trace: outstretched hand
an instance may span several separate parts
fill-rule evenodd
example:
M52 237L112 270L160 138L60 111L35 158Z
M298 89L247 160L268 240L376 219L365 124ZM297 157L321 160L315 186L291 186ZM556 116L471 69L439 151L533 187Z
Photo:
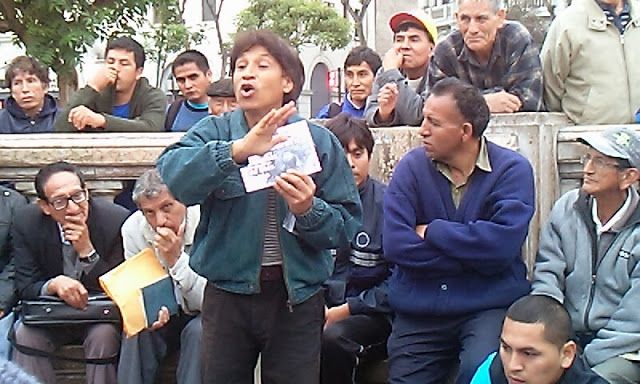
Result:
M288 139L284 136L274 134L277 128L282 125L292 116L297 112L294 102L290 102L278 109L273 109L264 116L254 127L250 129L246 136L232 144L232 157L235 163L244 163L251 155L262 155L278 144Z

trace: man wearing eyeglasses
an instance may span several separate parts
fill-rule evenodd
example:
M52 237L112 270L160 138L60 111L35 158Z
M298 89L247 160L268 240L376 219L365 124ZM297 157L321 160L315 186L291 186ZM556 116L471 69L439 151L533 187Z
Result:
M78 308L86 308L90 292L102 292L97 278L123 261L123 249L120 228L128 214L127 210L108 201L90 198L82 175L71 163L59 162L44 166L36 175L35 186L38 198L37 203L25 206L17 212L12 234L16 269L15 285L20 299L36 299L42 295L58 296L71 306ZM26 326L19 322L16 329L16 344L52 353L57 346L71 342L82 342L86 358L114 358L114 364L87 364L87 382L98 384L116 383L116 367L115 362L120 344L120 331L112 324L98 324L51 328ZM55 375L49 359L25 354L14 350L14 360L26 370L45 383L55 383Z
M542 233L534 272L533 293L551 296L563 304L569 313L587 362L594 371L611 383L634 383L640 381L640 308L637 301L640 296L640 199L635 186L640 177L640 136L630 128L614 127L599 133L584 134L579 140L588 146L583 159L583 184L581 188L568 192L557 201L551 213L549 222Z

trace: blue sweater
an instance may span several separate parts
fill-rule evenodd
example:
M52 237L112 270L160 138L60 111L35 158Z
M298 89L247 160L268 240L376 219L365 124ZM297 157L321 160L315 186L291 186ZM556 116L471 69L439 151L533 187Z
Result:
M396 312L417 315L459 316L493 308L505 308L518 298L528 293L530 286L526 278L526 268L522 258L521 249L527 234L529 222L534 212L534 185L532 168L525 158L513 151L487 142L487 146L492 172L486 172L476 168L467 183L466 191L457 210L452 200L450 183L437 169L422 147L411 150L397 165L384 199L385 222L384 227L384 253L387 260L397 266L390 280L389 295L390 305ZM418 224L428 224L424 241L414 232Z
M360 108L357 107L350 101L347 93L343 98L343 102L340 106L340 112L346 113L350 115L355 118L364 118L365 104ZM317 113L316 118L320 119L334 118L337 114L332 114L330 106L334 103L330 103L326 105Z

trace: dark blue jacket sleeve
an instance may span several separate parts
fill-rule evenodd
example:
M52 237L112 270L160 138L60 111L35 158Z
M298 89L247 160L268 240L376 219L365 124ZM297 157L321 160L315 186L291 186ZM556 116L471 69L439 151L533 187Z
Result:
M417 188L416 178L407 161L398 165L385 197L385 256L390 262L426 273L451 272L459 272L464 269L471 268L482 274L490 274L497 273L511 266L510 260L521 255L521 248L528 231L528 225L534 211L534 196L533 175L530 165L525 160L511 163L498 179L490 194L482 198L491 204L489 218L463 223L440 219L433 220L428 225L424 240L414 232L417 224L416 215L419 197L426 199Z

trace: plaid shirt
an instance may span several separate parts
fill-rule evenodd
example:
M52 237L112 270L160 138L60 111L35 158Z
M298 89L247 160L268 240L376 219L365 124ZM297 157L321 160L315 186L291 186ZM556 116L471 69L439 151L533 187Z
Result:
M506 21L503 27L497 31L496 37L490 58L487 65L481 65L470 50L465 45L460 31L454 31L436 46L428 68L428 82L430 88L438 81L447 77L456 77L480 89L485 93L491 93L505 91L518 96L522 103L521 111L539 111L543 109L542 95L543 91L542 70L538 51L533 44L528 30L518 22Z

